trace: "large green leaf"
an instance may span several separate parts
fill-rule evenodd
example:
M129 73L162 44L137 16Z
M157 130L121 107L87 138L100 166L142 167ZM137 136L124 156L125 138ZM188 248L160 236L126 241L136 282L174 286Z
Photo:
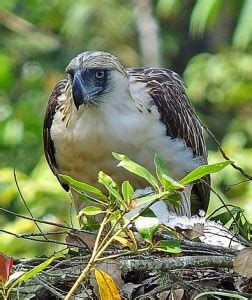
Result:
M75 188L75 189L83 191L88 192L101 196L102 194L102 192L98 189L86 183L78 181L70 177L70 176L59 174L59 177L64 179L70 186Z
M158 229L159 225L159 220L154 216L139 216L135 221L135 225L138 231L143 238L143 239L149 243L152 243L152 240L155 233Z
M16 280L12 283L10 289L12 289L19 283L27 280L36 275L40 272L44 270L46 267L52 263L52 261L58 258L64 256L61 254L57 254L48 259L44 262L35 267L29 271L26 272L22 275Z
M232 163L234 162L230 161L226 161L209 165L204 165L197 168L180 180L180 183L184 185L190 183L199 179L203 177L208 174L217 172L221 170Z
M155 245L155 249L165 252L172 253L181 253L182 251L179 240L173 239L175 240L160 240L156 246Z
M158 182L154 176L146 169L142 166L132 161L125 155L119 154L114 152L112 153L115 158L121 162L118 165L135 174L143 178L148 182L154 187L157 188L159 187Z

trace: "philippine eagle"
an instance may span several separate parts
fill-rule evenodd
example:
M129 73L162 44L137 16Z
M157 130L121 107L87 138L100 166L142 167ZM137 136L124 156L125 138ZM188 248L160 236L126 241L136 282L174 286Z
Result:
M46 158L50 167L55 175L62 174L68 175L77 180L97 186L97 174L101 170L112 177L119 184L127 178L135 188L142 188L146 186L146 182L140 178L116 166L118 162L112 157L112 151L125 154L134 161L154 172L155 168L153 160L156 153L165 160L174 179L181 179L189 172L203 164L207 164L207 154L202 127L185 93L184 84L180 77L173 71L163 68L146 67L140 68L125 68L115 56L109 53L98 51L87 51L76 56L66 68L67 78L60 80L56 85L50 97L44 121L44 149ZM182 194L182 198L179 209L169 206L169 211L174 210L177 214L189 216L193 213L197 213L200 209L207 209L210 191L210 176L201 181L188 186ZM64 189L69 190L68 184L59 178L60 182ZM79 210L79 203L77 198L74 203ZM161 205L156 211L163 209Z

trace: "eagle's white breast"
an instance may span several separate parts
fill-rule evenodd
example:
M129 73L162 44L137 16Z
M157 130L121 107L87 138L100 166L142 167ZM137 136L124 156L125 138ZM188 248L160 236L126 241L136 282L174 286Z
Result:
M76 179L93 184L97 182L97 174L101 170L112 176L114 180L120 182L127 177L138 188L145 185L141 180L138 182L136 177L129 178L130 174L121 168L116 167L117 162L112 156L112 151L122 153L127 155L133 160L141 164L150 170L154 172L154 165L153 161L155 153L158 153L161 157L167 161L169 169L175 178L180 178L193 169L202 164L201 158L194 158L191 149L187 147L183 141L179 139L172 139L166 135L166 129L164 124L160 120L160 116L155 105L150 106L150 97L146 92L145 86L141 83L134 82L134 78L130 78L129 82L117 73L117 87L104 99L104 103L99 108L81 106L79 111L73 106L69 119L64 119L63 111L57 110L55 114L51 129L51 136L55 146L56 152L55 154L59 173L66 174Z

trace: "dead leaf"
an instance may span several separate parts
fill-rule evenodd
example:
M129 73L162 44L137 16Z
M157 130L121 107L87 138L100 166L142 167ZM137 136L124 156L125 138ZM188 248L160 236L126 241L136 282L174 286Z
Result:
M87 246L87 247L89 250L93 248L96 239L96 235L92 233L80 232L76 233L70 232L65 239L65 240L67 243L76 245L76 247L81 246Z
M170 295L168 299L171 300L181 300L183 297L184 293L184 289L175 289L177 290L171 289L171 291Z
M130 250L133 249L134 245L134 244L127 239L123 237L119 236L115 236L114 239L115 240L117 241L124 246L129 248Z
M121 298L116 285L111 276L107 273L98 269L95 270L95 275L98 285L100 297L101 300L120 300Z
M135 291L136 290L141 286L141 284L127 283L126 284L125 283L121 289L122 292L126 299L133 299L133 294Z
M252 247L248 247L240 251L235 259L233 264L234 266L234 271L241 275L243 277L252 278Z
M113 260L109 260L109 259L96 265L96 268L105 272L110 275L118 288L121 288L124 284L124 282L121 277L122 273L119 267L119 264ZM90 278L90 284L93 286L93 290L97 297L99 298L99 291L97 282L94 272L92 272Z
M175 227L177 232L181 233L182 234L188 238L188 239L193 240L194 240L202 236L204 236L204 225L200 223L195 223L193 227L194 228L182 228L178 226Z

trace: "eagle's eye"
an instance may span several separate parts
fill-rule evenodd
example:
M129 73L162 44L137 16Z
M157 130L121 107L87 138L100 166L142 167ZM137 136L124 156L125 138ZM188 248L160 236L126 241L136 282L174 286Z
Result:
M98 79L103 79L105 77L106 73L104 70L100 70L95 73L95 78Z

